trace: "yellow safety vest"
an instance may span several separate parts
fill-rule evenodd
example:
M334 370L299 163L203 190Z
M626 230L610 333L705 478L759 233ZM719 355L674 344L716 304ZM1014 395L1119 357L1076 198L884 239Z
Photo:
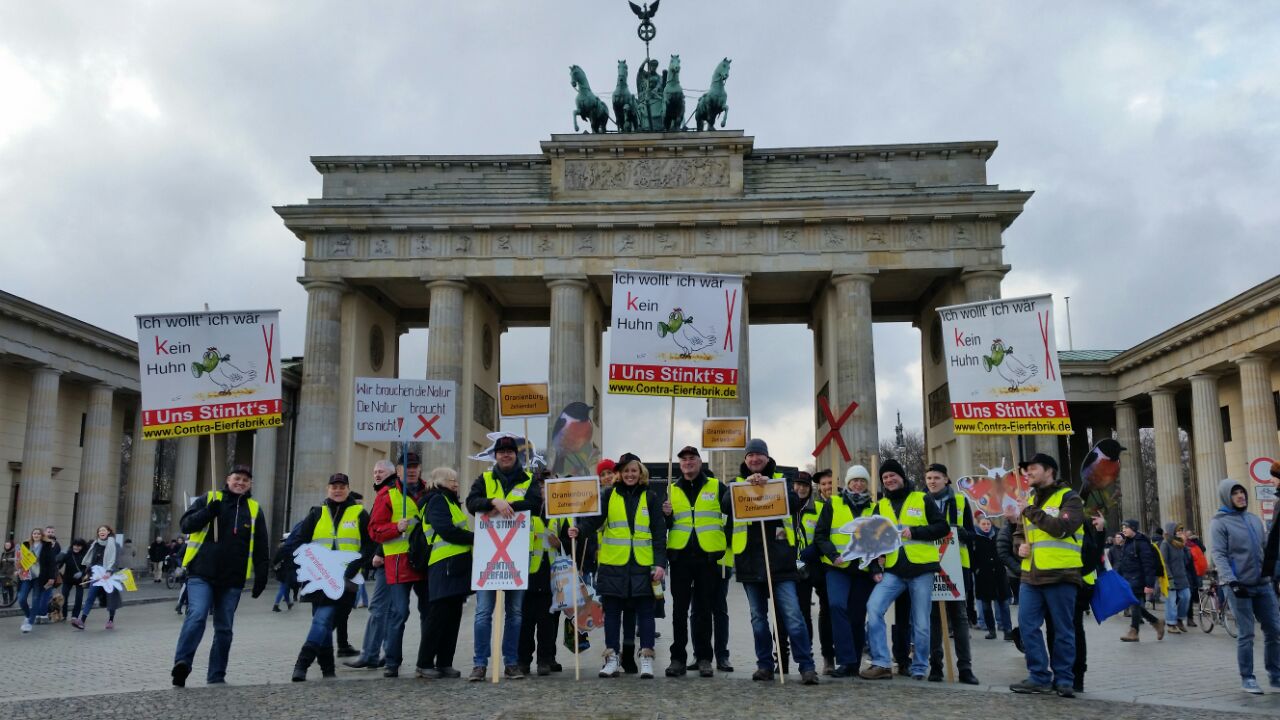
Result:
M851 536L838 530L853 520L854 516L851 508L842 495L838 494L834 494L829 502L832 509L832 517L829 537L838 554L843 554L851 541ZM840 568L850 567L851 561L839 562L834 562L824 555L821 562ZM869 505L860 512L860 517L866 517L872 515L872 507Z
M333 550L360 552L362 539L359 527L359 518L364 509L358 504L354 504L344 510L337 528L334 528L332 514L326 506L322 505L320 509L320 516L313 530L312 542L319 543L325 543Z
M812 494L812 510L801 514L801 527L802 531L799 536L797 545L799 549L803 549L812 544L818 519L826 503L819 499L816 494Z
M469 552L472 546L463 544L457 544L449 542L432 528L428 538L431 546L428 565L433 565L442 560ZM444 499L448 505L453 526L459 529L466 530L468 526L467 516L460 506L453 502L447 495Z
M719 502L719 481L714 477L709 477L698 492L695 500L692 504L683 490L676 483L670 486L669 499L672 505L673 527L669 530L667 538L668 548L678 550L686 547L691 535L696 535L699 547L706 552L723 552L726 548L726 540L724 532L724 519Z
M546 537L549 529L548 525L541 517L534 515L531 519L530 554L530 574L537 573L541 568L544 558L549 555L551 546Z
M925 503L933 500L925 498L925 492L914 491L909 493L902 506L903 516L900 518L895 515L891 501L888 497L881 498L876 506L875 514L887 517L901 529L905 527L924 527L928 525ZM932 541L909 539L903 539L901 550L888 556L886 560L886 569L894 567L902 552L906 553L907 560L914 564L921 565L940 562L940 554L937 545Z
M650 523L647 499L649 493L645 491L641 495L634 519L635 528L633 532L627 518L625 502L618 492L611 492L603 537L598 560L600 565L625 566L633 554L637 564L648 568L654 564Z
M733 524L731 549L734 556L744 552L747 544L747 535L749 527L756 521L739 521L735 519ZM794 524L790 515L783 519L783 524L789 546L796 547L796 537L794 529ZM781 473L774 472L773 479L780 479L785 476ZM744 482L746 478L738 477L735 482Z
M1023 558L1020 566L1022 571L1029 572L1033 566L1040 570L1059 570L1077 568L1082 568L1083 526L1070 537L1058 538L1038 528L1024 516L1023 522L1026 543L1030 546L1031 552L1027 558ZM1056 492L1043 505L1044 512L1055 516L1070 488L1063 487ZM1037 507L1034 492L1029 501L1030 506Z
M486 484L486 495L490 500L500 498L512 503L525 499L533 479L532 473L525 471L526 481L517 484L507 493L503 494L501 485L491 470L485 472L483 476ZM529 573L536 573L541 566L543 543L542 533L544 529L543 521L531 513L530 560Z
M391 523L395 524L406 518L421 518L421 513L416 503L412 498L404 496L396 487L390 487L387 491L392 513ZM394 539L381 544L384 557L389 558L395 555L406 554L409 548L408 535L407 531Z
M963 528L963 520L967 511L966 500L964 496L958 492L953 494L955 502L955 512L954 516L948 519L949 524L958 528ZM970 560L969 551L967 545L959 542L959 537L955 538L956 543L959 547L962 567L965 569L970 569Z
M248 503L250 515L250 539L249 554L246 571L246 580L252 576L256 529L256 522L259 512L259 504L253 498L249 498ZM208 530L208 525L201 529L189 534L182 564L186 568L195 557L203 543L205 537ZM206 503L216 499L220 501L223 495L221 491L214 491L206 494ZM214 523L219 520L215 516Z

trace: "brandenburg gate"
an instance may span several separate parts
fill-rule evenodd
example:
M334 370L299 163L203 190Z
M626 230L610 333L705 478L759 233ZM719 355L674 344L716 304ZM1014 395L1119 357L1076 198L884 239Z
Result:
M447 464L466 478L482 469L466 457L489 444L484 434L497 428L496 400L502 332L513 326L550 326L550 389L553 412L576 400L595 408L598 440L603 392L602 337L610 325L611 278L614 268L730 273L747 277L742 323L739 399L708 401L710 416L750 415L748 352L789 353L787 347L749 347L749 323L805 323L813 330L815 387L835 408L856 400L861 406L841 432L856 461L865 463L878 444L872 323L910 321L920 329L926 433L930 457L965 470L998 463L1008 448L1001 440L952 436L937 306L998 297L1005 272L1002 236L1032 194L989 184L985 165L997 146L991 141L897 145L760 148L740 130L552 135L534 155L323 156L311 158L323 181L319 198L275 209L303 246L308 303L294 487L294 508L307 508L335 470L363 479L386 448L352 441L352 378L411 376L420 370L398 368L398 336L411 328L430 328L425 377L455 381L459 390L458 442L426 444L424 468ZM712 457L719 473L736 470L738 458Z

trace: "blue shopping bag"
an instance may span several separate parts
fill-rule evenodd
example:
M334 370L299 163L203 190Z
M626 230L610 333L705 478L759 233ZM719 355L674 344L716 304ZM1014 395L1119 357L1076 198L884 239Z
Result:
M1108 618L1138 603L1137 599L1127 581L1111 568L1110 562L1106 561L1104 568L1100 568L1097 577L1091 602L1092 612L1097 622L1101 624Z

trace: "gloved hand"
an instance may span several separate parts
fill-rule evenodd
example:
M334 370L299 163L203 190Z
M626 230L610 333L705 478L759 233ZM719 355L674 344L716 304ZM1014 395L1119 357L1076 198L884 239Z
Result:
M221 501L217 499L213 499L206 504L206 510L212 513L215 517L219 515L221 506Z
M264 591L266 586L266 579L264 578L260 580L255 579L254 585L252 590L251 597L254 599L258 598Z
M1234 595L1239 598L1246 598L1250 597L1249 590L1238 581L1231 581L1229 586Z

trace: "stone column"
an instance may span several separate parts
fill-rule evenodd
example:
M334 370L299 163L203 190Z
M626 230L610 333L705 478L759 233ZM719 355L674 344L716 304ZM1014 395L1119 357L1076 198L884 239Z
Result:
M738 396L734 399L709 399L707 408L708 417L750 417L749 356L750 316L748 304L749 290L749 278L744 278L741 295L738 301L740 317L740 326L738 338ZM736 478L743 459L743 452L739 449L725 451L709 451L707 461L714 475L726 483ZM685 444L676 440L677 450ZM750 433L756 431L748 422Z
M1192 433L1194 453L1195 474L1198 481L1198 495L1199 535L1207 536L1210 522L1220 504L1217 498L1217 484L1227 476L1226 459L1216 374L1198 373L1190 378L1192 390Z
M827 330L834 333L836 345L835 370L835 392L831 402L832 412L838 416L851 401L859 402L858 408L842 428L841 434L853 458L852 463L861 464L870 469L870 455L878 453L879 443L875 383L874 350L872 327L871 289L875 278L869 274L835 275L832 285L836 300L836 327ZM878 482L873 480L872 487L878 487Z
M180 521L188 506L186 503L195 497L197 490L197 476L199 465L200 438L196 436L177 439L177 450L170 504L170 523L168 527L166 540L171 539L181 534Z
M148 567L147 550L152 537L152 504L154 492L156 441L143 440L142 425L142 413L139 408L136 415L128 482L126 488L126 512L123 530L126 540L132 540L132 554L126 557L126 563L136 571L144 570Z
M307 280L302 282L308 293L308 299L303 367L300 391L292 505L295 515L306 512L316 497L323 496L338 440L337 436L340 372L341 304L348 287L338 281ZM226 471L215 464L215 474Z
M1134 406L1126 402L1119 402L1115 404L1117 436L1117 440L1126 450L1121 457L1119 480L1123 518L1143 518L1144 494L1142 476L1140 443L1136 410Z
M966 472L979 471L982 465L989 467L1003 466L1007 468L1012 467L1014 460L1010 455L1009 443L1006 437L965 435L957 437L957 447L961 457L967 460L968 464L962 468ZM966 302L979 302L1001 298L1001 282L1008 268L969 269L962 273L961 278ZM1058 462L1065 472L1068 463L1060 456Z
M74 532L75 537L90 538L97 526L104 523L112 524L116 515L116 507L118 503L118 485L113 481L119 473L112 473L110 466L110 452L112 441L112 406L114 387L108 384L98 383L91 386L85 424L79 488L79 510Z
M463 356L464 296L467 286L463 279L439 279L426 283L430 293L429 326L426 379L454 381L459 395L470 390L463 387ZM455 398L455 415L454 432L455 442L432 442L423 444L423 466L428 473L434 467L444 466L460 470L464 467L460 449L466 446L460 409L462 405L460 398ZM294 507L299 507L296 494Z
M556 420L563 409L571 402L586 402L585 387L586 381L584 349L585 338L584 315L587 284L585 277L552 277L547 281L551 297L549 331L549 399L551 415L548 419L547 436L544 455L548 462L554 462L553 433Z
M1151 393L1153 408L1159 514L1158 523L1177 522L1186 523L1185 497L1174 389L1160 388Z
M31 383L22 456L22 465L19 477L20 486L14 532L15 540L27 539L32 528L45 526L50 523L54 495L52 475L53 451L55 445L59 387L61 371L41 365L31 371Z
M254 432L252 455L252 467L253 477L252 494L260 506L260 510L269 529L281 536L283 531L270 528L274 502L278 428L260 428ZM237 463L241 462L238 456Z
M1280 441L1277 437L1277 417L1273 400L1270 370L1271 359L1263 355L1249 354L1236 360L1240 373L1243 413L1243 426L1247 463L1258 457L1268 457L1280 461ZM1217 497L1215 480L1213 496Z

